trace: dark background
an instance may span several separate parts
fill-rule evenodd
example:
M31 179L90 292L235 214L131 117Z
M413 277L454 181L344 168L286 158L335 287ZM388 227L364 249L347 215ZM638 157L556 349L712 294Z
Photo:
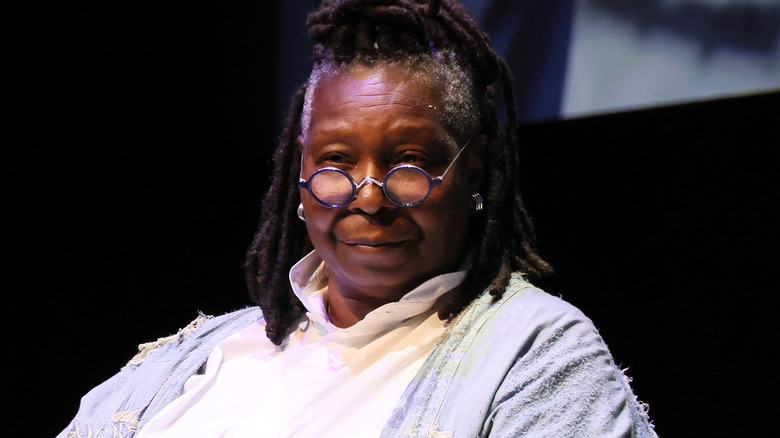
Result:
M278 133L280 99L277 78L278 37L288 24L277 20L276 2L239 2L207 6L189 2L102 4L56 5L20 14L8 28L11 79L4 83L3 162L3 319L6 324L3 395L11 404L10 418L23 424L8 429L31 431L29 436L53 436L68 424L82 394L116 372L136 352L137 344L176 332L202 312L215 315L250 304L243 284L242 259L254 231L269 173L268 161ZM777 246L780 94L763 94L569 120L528 123L523 128L527 204L537 223L541 251L557 267L558 275L542 286L581 307L596 323L618 362L629 369L635 391L647 403L661 436L761 436L773 421L770 395L774 395Z

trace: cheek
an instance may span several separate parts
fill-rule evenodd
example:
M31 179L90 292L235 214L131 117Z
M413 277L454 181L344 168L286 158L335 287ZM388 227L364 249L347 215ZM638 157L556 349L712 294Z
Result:
M446 254L453 251L455 256L459 254L458 250L466 239L471 213L469 206L470 195L458 191L448 194L442 198L436 200L430 204L430 208L416 214L415 221L422 230L426 237L426 241L430 244L433 250Z
M335 211L321 206L311 199L308 193L302 193L302 203L304 207L304 212L305 222L308 234L312 243L316 247L320 247L331 239L329 237L334 217Z

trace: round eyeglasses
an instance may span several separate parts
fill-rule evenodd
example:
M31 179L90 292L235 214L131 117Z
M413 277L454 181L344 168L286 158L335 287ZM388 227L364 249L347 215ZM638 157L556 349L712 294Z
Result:
M427 199L434 187L441 185L443 180L464 149L469 145L470 139L450 163L441 176L431 178L427 172L418 166L405 164L392 168L386 175L382 182L371 176L366 176L358 183L344 170L334 167L326 167L316 170L307 180L300 178L298 184L299 188L308 190L313 199L321 205L330 208L340 208L346 206L356 199L359 189L366 184L375 184L382 188L385 195L393 204L403 207L409 207L418 205Z

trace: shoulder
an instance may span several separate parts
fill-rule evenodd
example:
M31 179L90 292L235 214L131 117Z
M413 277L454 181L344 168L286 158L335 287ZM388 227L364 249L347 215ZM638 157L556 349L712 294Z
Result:
M78 412L69 426L60 436L80 436L79 431L93 431L95 436L112 431L124 431L118 435L129 434L136 430L145 418L150 418L179 394L185 381L198 371L215 345L232 334L263 317L258 308L247 308L214 317L201 314L189 324L172 335L139 345L139 352L115 375L93 389L82 398Z
M534 431L547 435L601 436L605 435L654 436L643 404L636 399L624 374L616 365L608 348L592 321L574 306L533 286L516 275L507 289L505 296L495 304L499 306L489 325L490 331L487 342L499 348L510 348L516 355L513 363L508 369L498 390L492 408L497 429L510 434L525 434ZM523 411L524 415L516 416L513 412Z
M180 350L183 346L185 350L190 350L193 344L212 344L214 340L220 339L229 335L254 321L258 320L262 315L257 307L249 307L214 317L210 315L201 314L186 326L174 334L159 338L154 341L144 343L139 345L139 352L128 362L127 367L142 363L150 353L160 350Z
M610 352L592 321L579 309L558 297L553 296L531 285L519 275L515 275L501 299L493 303L494 309L491 316L484 322L480 339L494 349L506 354L513 354L514 372L507 375L532 380L538 372L550 372L555 369L569 373L582 371L583 383L595 374L604 374L609 380L617 377Z
M590 319L574 306L531 285L519 274L514 274L504 294L497 300L487 292L475 300L455 319L421 373L418 387L423 405L434 398L433 416L438 430L460 430L469 435L489 436L654 436L643 405L637 401L620 369L616 366L608 349ZM472 412L471 416L463 416L461 412ZM441 400L434 397L442 392Z
M497 299L486 293L475 301L466 312L466 319L472 319L469 325L475 328L485 326L490 327L491 331L510 331L515 334L514 338L521 334L537 338L540 330L556 327L567 327L578 326L582 329L596 331L591 320L584 315L578 308L558 297L552 295L536 287L524 279L521 274L515 272L501 298Z

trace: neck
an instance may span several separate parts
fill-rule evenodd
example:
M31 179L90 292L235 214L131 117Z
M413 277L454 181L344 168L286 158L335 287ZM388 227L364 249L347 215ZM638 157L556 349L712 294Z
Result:
M353 293L340 287L333 277L330 277L328 284L327 307L328 313L331 323L340 328L350 327L365 318L368 313L383 305L397 300L388 300L376 299L356 292Z

